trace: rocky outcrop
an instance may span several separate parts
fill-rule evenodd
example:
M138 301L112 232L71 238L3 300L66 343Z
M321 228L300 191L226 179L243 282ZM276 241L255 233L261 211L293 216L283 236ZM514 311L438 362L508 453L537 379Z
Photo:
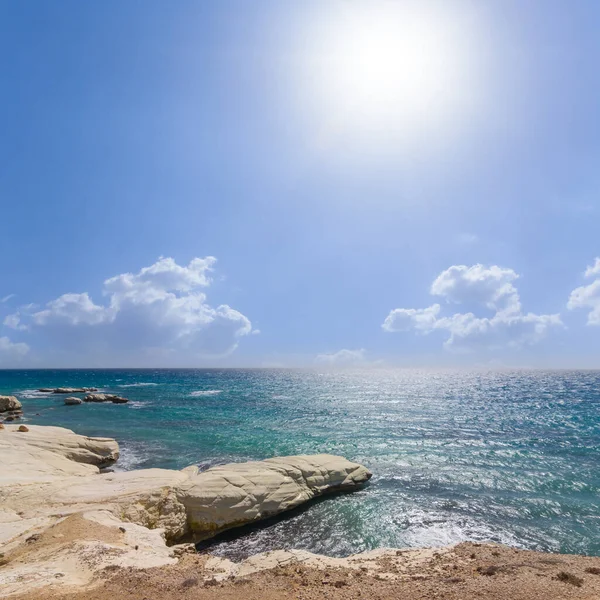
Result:
M103 393L90 393L92 394L88 394L83 398L84 402L103 402L107 401L107 395Z
M21 411L22 406L19 400L14 396L0 396L0 413L4 412L15 411Z
M44 472L44 464L56 464L49 458L62 457L69 462L61 464L59 471L69 476L70 471L68 463L93 465L92 473L97 473L99 468L107 467L115 463L119 456L119 448L117 442L109 438L97 438L78 435L68 429L56 427L29 425L28 436L9 435L17 430L17 426L7 424L0 440L0 447L9 446L14 460L13 465L17 468L19 457L35 458L39 463L34 472ZM0 467L0 486L4 481L9 453L3 450L1 454L2 460ZM15 477L29 477L28 469L24 467L17 469L19 473L14 473ZM43 450L44 454L38 454L35 450ZM76 469L77 474L81 473L81 469ZM84 471L89 474L90 470Z
M69 397L65 398L64 403L66 405L79 405L83 403L83 400L77 397Z
M83 437L67 429L31 425L27 433L19 433L15 425L6 425L0 432L0 542L9 557L8 568L0 567L0 589L6 582L33 581L32 585L43 585L43 570L63 569L66 561L75 561L81 552L96 551L103 555L111 544L120 550L97 564L141 567L169 563L174 555L163 541L175 542L185 536L203 540L227 529L262 519L283 512L324 493L355 490L372 476L367 469L338 456L324 455L282 457L257 462L223 465L201 473L197 467L189 467L181 471L161 469L101 473L99 468L112 463L118 458L118 444L112 439ZM60 548L49 557L46 551L43 568L23 565L10 557L18 556L27 541L44 535L53 527L58 527L70 515L101 521L110 525L110 536L102 544L69 546L68 552ZM128 544L114 530L121 532L137 531L136 535L148 538L146 554L134 555L141 544Z
M189 530L197 540L211 537L224 530L270 517L294 508L316 497L327 493L354 490L369 480L372 474L364 467L335 455L313 455L282 457L256 462L222 465L198 474L192 473L188 480L178 487L177 495L187 511Z
M97 393L91 393L93 394L88 394L83 398L84 402L106 402L119 403L119 404L128 402L128 399L113 394Z
M26 435L17 435L17 426L8 425L0 433L0 453L3 458L0 468L0 503L34 516L100 509L108 510L120 518L150 527L162 527L171 541L190 533L197 539L205 539L227 529L269 517L291 509L324 493L357 489L372 476L367 469L338 456L320 455L283 457L254 462L224 465L199 473L197 467L190 467L180 471L155 469L99 474L98 468L112 464L117 460L119 452L117 443L111 439L80 436L67 429L32 425ZM24 487L16 485L22 482L37 483Z

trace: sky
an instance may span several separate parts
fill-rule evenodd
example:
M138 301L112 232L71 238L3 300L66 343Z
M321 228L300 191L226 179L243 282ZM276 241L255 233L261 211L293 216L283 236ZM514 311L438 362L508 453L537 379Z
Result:
M1 83L0 200L0 367L208 367L215 366L600 367L600 110L600 6L594 0L369 0L270 0L82 2L29 0L0 2Z

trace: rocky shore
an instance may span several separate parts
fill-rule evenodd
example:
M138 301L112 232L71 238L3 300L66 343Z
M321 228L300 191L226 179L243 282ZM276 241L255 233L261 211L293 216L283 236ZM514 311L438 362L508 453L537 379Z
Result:
M30 426L23 432L16 425L6 424L0 433L0 596L28 599L83 598L94 600L180 598L238 598L268 600L276 598L565 598L600 598L600 559L535 553L495 545L465 544L439 549L403 550L383 549L338 560L301 551L279 551L257 555L239 563L197 552L189 541L207 539L222 531L284 512L325 493L356 490L372 477L367 469L338 456L324 455L281 457L255 462L224 465L201 472L194 465L182 470L151 469L127 472L106 472L119 458L119 444L110 438L90 438L59 427Z
M119 456L118 443L113 439L81 436L67 429L32 425L24 432L14 425L5 425L0 432L0 542L3 546L3 565L0 570L0 594L59 582L60 586L88 584L100 568L129 566L146 567L172 564L176 562L174 549L168 546L182 540L201 540L209 538L225 530L273 516L327 493L354 490L368 481L371 475L367 469L338 456L326 455L280 457L257 462L224 465L201 472L194 465L181 470L152 469L124 472L100 472L116 462ZM70 519L81 529L101 527L119 534L119 543L107 550L106 545L80 541L54 550L51 558L30 553L30 544L41 536L53 538L50 532ZM94 555L94 567L76 568L72 565L88 555Z

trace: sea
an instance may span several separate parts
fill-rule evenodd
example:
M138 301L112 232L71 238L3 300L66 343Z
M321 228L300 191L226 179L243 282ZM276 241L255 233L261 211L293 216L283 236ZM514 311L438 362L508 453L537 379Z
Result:
M296 454L333 453L365 465L374 473L371 482L359 492L328 497L263 524L229 532L210 542L210 552L237 560L258 552L281 548L298 548L335 557L382 547L403 548L446 545L466 540L499 542L521 548L600 556L600 371L474 371L386 369L336 371L269 369L129 370L1 370L0 393L16 395L23 403L26 423L63 426L82 434L117 438L123 453L115 468L122 470L156 467L180 469L193 464L206 468L220 464ZM128 405L90 403L65 407L64 396L37 392L38 387L89 386L128 397Z

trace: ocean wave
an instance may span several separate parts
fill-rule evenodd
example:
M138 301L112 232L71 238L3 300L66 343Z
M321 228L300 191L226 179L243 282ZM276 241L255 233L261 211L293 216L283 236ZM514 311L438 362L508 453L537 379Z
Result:
M128 407L132 409L137 410L149 407L150 403L146 402L136 401L129 401L127 404Z
M118 387L123 388L136 387L155 386L159 385L158 383L148 382L135 382L137 383L126 384L122 384L115 386Z
M222 390L198 390L200 391L195 391L190 393L190 396L194 397L209 396L216 395L222 393Z
M51 392L41 392L37 390L33 389L26 389L15 392L15 396L22 398L29 399L46 398L51 396L54 394Z
M147 459L147 457L144 446L141 444L136 444L136 448L126 445L121 445L119 458L117 462L111 469L116 472L130 471L140 467Z

